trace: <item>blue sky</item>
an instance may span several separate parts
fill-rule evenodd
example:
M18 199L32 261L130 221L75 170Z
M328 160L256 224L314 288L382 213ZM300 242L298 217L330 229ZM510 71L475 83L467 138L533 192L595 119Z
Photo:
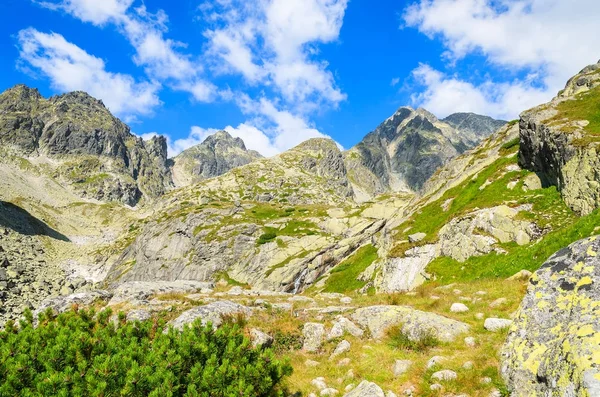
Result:
M471 111L506 119L516 118L520 111L551 99L571 75L600 58L599 27L600 6L596 0L414 0L407 1L327 0L40 0L3 0L0 4L0 86L2 90L21 82L38 89L46 96L81 89L103 100L113 113L129 123L134 133L147 137L157 133L168 135L172 155L203 140L209 133L225 128L265 155L274 155L310 137L329 136L348 149L402 105L422 106L442 117L456 111Z

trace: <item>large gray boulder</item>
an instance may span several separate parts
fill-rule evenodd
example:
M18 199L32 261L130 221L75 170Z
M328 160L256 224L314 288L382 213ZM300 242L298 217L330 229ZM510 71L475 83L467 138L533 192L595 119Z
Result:
M66 296L61 296L44 300L36 309L33 314L35 319L41 313L49 309L56 313L62 313L71 309L74 305L81 306L88 306L98 301L106 301L112 297L112 293L104 290L95 290L93 291L77 293Z
M352 315L352 319L361 326L370 330L372 336L377 339L383 338L387 329L393 326L402 325L402 332L410 338L414 340L418 340L427 334L431 334L442 341L448 342L452 341L461 334L469 331L469 325L461 322L432 313L425 312L404 306L387 306L383 305L360 308Z
M223 323L223 318L226 316L242 315L249 316L252 312L250 308L241 305L230 301L216 301L203 306L198 306L183 313L178 317L167 324L178 330L183 330L184 326L191 324L200 318L202 325L205 325L211 323L214 329L218 327Z
M319 351L323 343L325 335L325 328L323 324L319 323L306 323L303 328L303 338L304 336L303 350L310 353L315 353Z
M146 300L154 295L169 294L190 294L198 292L211 292L214 287L214 283L189 280L178 280L174 281L133 281L120 284L112 289L113 296L109 304L114 305L126 302L133 302Z
M360 385L348 393L343 396L345 397L385 397L383 390L379 386L374 383L366 381L364 381L359 384Z
M595 236L575 243L552 256L531 278L528 290L515 319L502 352L502 374L514 397L557 396L600 396L600 256L600 240Z

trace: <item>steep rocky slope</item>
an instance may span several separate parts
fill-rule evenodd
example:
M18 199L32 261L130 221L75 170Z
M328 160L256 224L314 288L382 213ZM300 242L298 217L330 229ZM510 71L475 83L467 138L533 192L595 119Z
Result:
M108 282L162 280L212 280L216 275L225 273L235 281L273 290L300 291L361 246L371 243L373 237L386 223L376 211L364 211L351 201L352 192L341 153L334 142L326 139L312 139L274 158L259 160L203 183L169 193L155 205L156 212L141 224L132 227L132 234L124 237L129 244L110 272Z
M479 115L472 113L455 113L441 120L443 122L448 124L459 131L462 139L469 148L475 147L508 122L494 119L488 116Z
M419 190L430 176L441 166L454 157L477 144L505 123L486 117L473 114L455 114L441 121L429 112L423 109L414 110L403 106L398 111L365 137L359 144L344 154L357 199L362 201L385 192Z
M598 158L598 146L600 142L600 122L598 111L600 104L600 63L587 67L569 81L565 89L552 101L523 113L521 117L521 138L520 165L537 173L542 177L544 183L557 186L567 204L575 211L581 214L588 214L600 205L600 177L598 171L600 164Z
M245 165L263 157L258 152L247 150L243 141L239 138L233 138L230 134L225 131L220 131L210 136L202 143L184 151L173 159L172 172L174 183L178 187L182 187L224 174L232 169Z
M167 163L167 144L164 137L156 137L146 142L132 134L127 126L110 114L103 103L82 92L75 92L45 99L35 90L19 84L0 95L0 143L6 148L12 148L17 155L28 158L32 162L44 165L48 173L70 186L82 196L107 201L117 201L134 206L144 197L156 198L168 190L171 185Z

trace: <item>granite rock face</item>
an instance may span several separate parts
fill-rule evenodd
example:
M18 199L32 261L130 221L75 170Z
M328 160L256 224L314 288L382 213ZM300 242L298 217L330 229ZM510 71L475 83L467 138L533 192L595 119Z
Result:
M243 141L239 138L233 138L227 131L220 131L208 137L205 141L198 145L184 151L173 159L172 173L175 184L177 187L186 186L207 179L219 176L229 171L234 168L242 166L252 162L263 157L258 152L247 150Z
M416 191L421 189L429 177L450 159L479 143L505 123L473 114L457 114L440 121L431 113L423 109L414 110L403 106L398 111L365 137L362 142L344 154L346 163L355 192L355 197L361 201L388 191Z
M517 314L502 352L502 374L514 396L591 396L600 395L600 357L599 353L600 323L600 239L593 237L577 242L555 254L530 279L528 291Z
M471 113L455 113L441 120L458 130L464 142L471 147L475 147L485 139L505 125L508 122L501 120L497 120L490 117Z
M172 187L167 163L167 143L165 137L154 137L149 141L145 141L131 133L129 127L113 116L101 101L95 99L83 92L74 92L46 99L36 90L19 84L0 95L0 143L15 150L20 154L47 162L52 169L52 175L69 185L82 196L105 201L117 201L134 206L143 198L156 198Z
M371 241L372 237L382 229L386 221L347 215L352 212L351 190L341 152L333 141L324 139L312 139L274 158L259 160L235 169L224 175L178 190L176 196L167 195L155 204L156 212L128 241L128 245L111 269L108 276L108 282L193 280L207 281L224 272L237 281L261 288L289 292L299 292L357 249ZM326 208L333 208L330 216Z
M564 200L573 210L584 216L600 206L600 162L598 154L600 143L588 129L589 120L583 120L577 113L566 109L570 103L579 102L583 107L596 108L597 104L594 99L600 89L600 63L587 67L569 81L565 89L549 103L540 106L523 113L520 122L520 164L525 168L538 173L544 186L555 185L560 190Z

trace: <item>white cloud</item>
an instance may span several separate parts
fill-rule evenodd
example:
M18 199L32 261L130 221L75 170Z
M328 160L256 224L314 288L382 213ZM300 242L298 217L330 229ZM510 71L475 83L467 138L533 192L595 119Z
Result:
M527 74L527 78L516 80L489 81L476 87L467 79L449 78L444 85L437 84L437 88L447 90L451 83L458 87L464 98L475 98L475 94L467 95L469 84L481 95L502 107L497 113L504 113L516 116L518 106L523 110L550 99L566 82L573 75L585 66L596 61L600 50L600 26L596 17L600 14L600 3L595 0L421 0L405 9L404 20L407 27L414 27L431 38L440 37L447 50L442 56L453 64L471 54L481 54L493 65L507 72ZM442 92L424 95L441 100L445 94Z
M226 73L239 73L250 83L254 84L260 81L269 86L273 86L286 102L302 110L310 111L324 104L335 106L347 98L336 85L333 74L328 70L328 62L313 59L318 53L317 44L331 42L338 39L348 0L228 0L215 3L205 3L200 7L205 16L205 20L215 26L205 33L210 40L210 54L218 58L213 62L219 72ZM223 60L227 66L223 68Z
M545 89L536 89L525 83L518 81L503 83L495 83L489 80L479 85L475 85L455 77L449 76L426 65L421 65L413 71L413 75L420 85L425 87L424 91L412 96L413 105L423 107L440 117L445 117L456 112L473 112L490 116L500 119L511 120L522 111L547 100L547 93Z
M18 32L18 44L20 55L20 62L26 62L38 71L49 78L54 88L63 91L71 91L82 90L97 98L101 98L109 109L116 114L129 118L139 115L149 114L160 103L157 93L161 86L151 82L137 82L130 76L106 71L104 61L89 54L74 44L70 43L61 35L53 33L48 35L31 28Z
M400 78L393 78L390 83L391 86L393 87L397 86L400 82Z
M103 25L112 20L121 18L125 11L130 7L134 0L65 0L60 2L52 1L37 1L37 3L47 8L58 10L62 10L80 19L85 22L89 22L99 26Z
M273 156L294 147L306 140L312 138L331 138L310 125L305 119L288 111L279 109L276 105L267 99L263 98L254 102L250 97L244 94L238 94L238 104L244 113L252 119L235 127L229 126L222 128L234 137L242 138L248 150L255 150L267 157ZM216 133L220 129L194 126L187 137L173 141L169 137L169 155L174 156L191 147L200 144L210 135ZM155 135L150 133L149 138Z
M132 8L133 0L55 0L38 3L50 9L60 9L85 22L90 22L95 25L101 26L112 24L123 34L135 49L136 53L133 59L137 65L144 67L147 74L151 79L166 82L173 89L189 92L197 101L210 102L217 97L217 87L201 76L203 69L201 64L179 50L186 47L186 44L165 38L164 34L167 30L168 16L161 10L155 13L148 12L144 4L136 8Z
M150 14L144 5L134 8L131 0L112 0L99 11L97 2L85 0L47 0L42 4L53 9L59 8L82 20L100 26L113 25L135 48L134 62L145 70L150 78L165 84L176 90L187 91L198 101L209 102L217 99L235 102L250 120L235 127L226 127L231 134L243 138L248 148L254 149L268 156L284 151L309 138L326 136L311 125L309 118L310 112L336 106L347 97L338 87L326 61L319 58L319 45L336 41L339 36L348 0L210 0L200 6L207 27L203 33L209 42L206 53L191 56L185 44L167 38L168 16L162 11ZM241 75L245 83L261 88L260 99L252 99L237 87L218 88L207 79L205 65L210 66L209 73ZM207 134L217 130L195 127L186 138L169 142L170 153L175 154L202 141Z

